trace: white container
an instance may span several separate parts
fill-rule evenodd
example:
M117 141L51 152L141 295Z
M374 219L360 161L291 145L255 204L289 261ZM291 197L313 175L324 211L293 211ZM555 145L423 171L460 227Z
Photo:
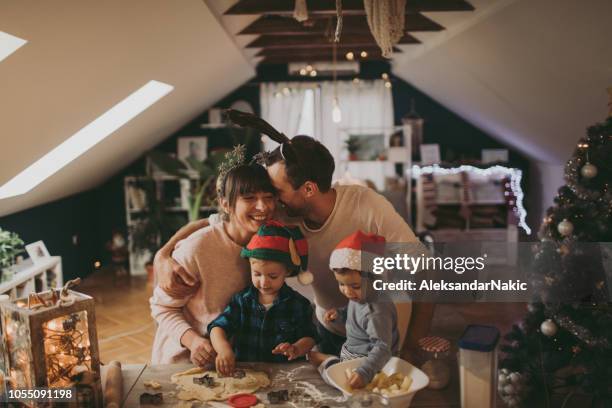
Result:
M458 359L460 383L460 399L462 408L495 408L497 384L497 345L499 338L499 329L490 326L470 325L466 329L458 343L459 347L459 355Z
M429 382L429 378L420 370L406 361L396 357L392 357L382 369L381 371L390 376L393 373L401 373L412 378L412 383L410 389L405 393L387 397L392 408L408 408L416 392L426 387ZM346 376L346 369L356 369L363 363L365 357L344 361L333 365L326 370L329 379L333 386L339 390L346 396L353 395L349 388Z

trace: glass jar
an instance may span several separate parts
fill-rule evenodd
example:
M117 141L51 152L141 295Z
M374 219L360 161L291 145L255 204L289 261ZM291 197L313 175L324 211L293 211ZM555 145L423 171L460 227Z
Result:
M433 389L443 389L450 383L450 364L449 360L450 354L450 341L440 337L431 336L419 339L419 352L421 364L421 369L429 378L429 383L428 388Z

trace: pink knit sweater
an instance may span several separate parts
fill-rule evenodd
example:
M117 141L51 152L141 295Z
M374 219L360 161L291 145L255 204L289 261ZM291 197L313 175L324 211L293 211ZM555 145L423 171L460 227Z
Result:
M246 287L250 279L248 260L240 258L241 247L231 240L227 234L223 222L197 231L178 243L171 256L201 283L194 295L181 299L172 298L157 286L150 301L152 315L158 324L152 352L152 364L161 364L189 362L189 351L179 343L181 337L189 327L204 335L208 324L221 313L233 295Z

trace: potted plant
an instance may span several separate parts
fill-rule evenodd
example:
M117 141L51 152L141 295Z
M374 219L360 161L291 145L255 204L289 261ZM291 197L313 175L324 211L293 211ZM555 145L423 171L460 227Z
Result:
M224 152L212 152L204 162L192 162L189 166L177 158L163 152L157 151L153 151L149 153L149 157L154 164L163 172L176 177L189 181L192 185L190 189L188 216L189 221L193 221L199 219L199 213L205 194L216 178L217 170L223 159ZM215 197L208 197L209 204L213 202Z
M361 146L360 147L360 142L358 137L354 136L349 136L347 140L345 140L345 146L347 150L349 153L349 160L353 161L358 160L357 152L358 152Z
M4 276L4 270L10 268L14 263L16 256L24 251L23 247L24 243L16 233L0 229L0 273Z

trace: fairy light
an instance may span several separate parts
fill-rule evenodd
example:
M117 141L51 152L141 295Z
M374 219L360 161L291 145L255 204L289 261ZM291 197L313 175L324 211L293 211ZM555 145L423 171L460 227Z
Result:
M520 169L504 167L498 165L483 169L468 165L462 165L458 167L450 168L444 168L437 165L423 166L413 165L412 170L412 175L413 179L417 179L422 175L432 174L437 175L452 175L464 172L470 174L470 173L482 176L510 176L510 186L514 194L516 200L515 204L519 221L518 225L528 234L531 234L531 230L526 221L526 217L527 213L523 205L524 194L520 185L522 177L522 172Z
M78 366L86 366L89 370L90 368L87 362L90 361L89 340L85 325L85 331L82 324L86 324L86 317L82 316L77 313L74 313L69 315L56 318L48 322L45 326L43 342L44 342L47 365L47 375L49 384L53 386L67 386L71 384L71 377Z
M367 58L368 54L365 50L363 51L361 51L360 56L363 58Z
M346 53L346 59L350 61L354 60L354 53L349 51L349 52Z

